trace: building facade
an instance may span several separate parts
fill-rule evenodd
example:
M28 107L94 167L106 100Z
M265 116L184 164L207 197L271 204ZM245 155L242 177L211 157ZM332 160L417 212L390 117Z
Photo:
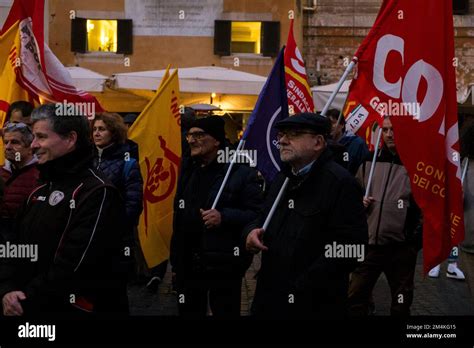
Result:
M124 72L164 69L170 63L175 67L218 66L235 69L267 77L279 49L286 41L289 25L289 11L295 11L295 33L302 43L302 10L297 8L301 1L289 0L277 0L273 1L259 0L172 0L49 0L49 42L51 48L65 66L79 66L93 70L105 75Z
M383 0L310 0L307 5L313 5L312 9L304 11L303 19L304 35L303 53L305 60L308 77L311 85L323 85L337 82L344 71L346 63L351 60L357 49L372 27ZM458 101L463 102L459 107L459 113L474 114L472 95L472 86L474 79L474 0L443 0L452 1L455 12L454 18L455 34L455 55L457 61L456 78L457 76Z

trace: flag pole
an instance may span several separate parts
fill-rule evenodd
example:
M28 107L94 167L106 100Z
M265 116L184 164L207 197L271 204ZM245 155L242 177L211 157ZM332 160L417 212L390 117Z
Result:
M283 184L269 213L266 218L266 219L262 228L264 231L267 228L273 216L276 209L277 205L280 201L287 186L289 182L289 178L286 178Z
M341 121L341 120L344 116L343 115L343 111L345 110L349 95L349 91L346 96L342 107L339 113L338 119L336 125L339 125Z
M466 156L465 163L462 173L461 180L461 184L465 183L464 182L465 176L467 172L467 170L469 163L469 158L467 157Z
M235 162L237 154L242 148L244 144L244 140L242 139L241 139L235 152L230 163L223 181L220 187L212 206L211 209L215 209L226 184L230 175L230 173Z
M357 62L357 57L354 57L351 62L346 68L337 85L335 89L332 93L321 113L322 116L324 116L332 103L347 77ZM287 177L284 182L275 200L269 213L266 218L263 227L263 231L267 228L273 216L287 186L289 182L289 178Z
M354 56L351 62L346 68L336 87L332 93L330 97L325 106L321 112L321 116L326 116L326 114L329 108L334 100L336 96L346 79L349 74L350 73L357 62L358 58Z
M374 170L375 169L376 159L377 157L380 140L381 140L382 128L379 128L376 144L374 152L373 160L372 162L368 180L366 191L364 197L365 198L367 198L368 197L371 184Z

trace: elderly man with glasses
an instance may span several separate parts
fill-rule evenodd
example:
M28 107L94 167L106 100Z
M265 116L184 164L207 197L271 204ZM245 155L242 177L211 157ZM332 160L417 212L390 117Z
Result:
M236 317L240 316L241 288L242 278L252 259L252 254L247 253L240 237L242 228L256 217L261 203L261 191L257 181L257 174L255 170L243 164L235 164L216 207L212 208L213 202L221 186L231 158L220 161L217 153L225 148L225 140L224 122L221 117L213 116L195 120L186 135L191 157L183 157L181 173L175 198L173 233L170 259L175 276L180 316L205 317L209 307L215 317Z
M3 202L0 203L0 243L11 240L13 231L13 222L16 214L23 202L37 185L39 176L39 172L36 166L37 161L30 146L33 140L33 135L29 127L23 123L7 123L3 130L3 138L4 152L6 160L4 166L0 168L0 175L5 183L4 196Z
M346 306L349 278L349 274L364 257L367 240L367 226L362 199L362 189L348 171L335 163L326 143L332 128L329 120L323 116L310 113L302 113L277 122L275 126L279 131L278 138L282 163L282 170L273 183L267 195L262 214L244 229L247 249L254 253L262 252L262 264L257 280L257 286L251 312L258 317L307 319L312 318L343 317L347 310ZM286 178L289 178L289 182L276 209L275 214L265 232L261 227Z

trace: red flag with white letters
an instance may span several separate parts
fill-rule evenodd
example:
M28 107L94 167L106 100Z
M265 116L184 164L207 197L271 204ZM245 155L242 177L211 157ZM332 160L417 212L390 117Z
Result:
M285 79L287 88L288 104L290 115L293 114L305 112L314 112L314 102L312 98L311 90L307 81L307 76L304 63L303 58L296 44L293 32L293 19L291 19L289 33L286 46L284 53Z
M423 211L424 257L424 269L425 273L448 257L451 249L464 239L464 230L460 162L454 57L454 37L452 7L452 1L412 0L389 0L384 3L373 28L357 52L358 64L357 75L350 88L351 98L357 102L358 123L363 124L369 120L380 122L385 114L391 116L397 149L410 177L412 191L417 203ZM361 114L361 108L367 110Z

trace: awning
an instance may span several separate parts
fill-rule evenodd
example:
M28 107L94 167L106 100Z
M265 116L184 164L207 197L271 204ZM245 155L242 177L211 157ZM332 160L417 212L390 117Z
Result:
M180 91L190 93L208 93L246 95L258 95L266 81L266 77L221 67L209 66L205 67L179 68L178 73L179 77ZM126 89L137 89L156 90L161 80L165 73L165 70L155 70L153 71L146 71L114 74L115 84L115 88Z
M337 87L337 83L332 84L312 87L311 89L316 110L321 112L324 107L332 93ZM340 110L343 108L349 87L352 80L348 80L344 82L335 99L332 103L330 109L336 109Z
M104 89L104 85L108 77L97 73L91 70L80 67L66 67L72 78L74 85L77 89L82 90L88 92L102 92Z

